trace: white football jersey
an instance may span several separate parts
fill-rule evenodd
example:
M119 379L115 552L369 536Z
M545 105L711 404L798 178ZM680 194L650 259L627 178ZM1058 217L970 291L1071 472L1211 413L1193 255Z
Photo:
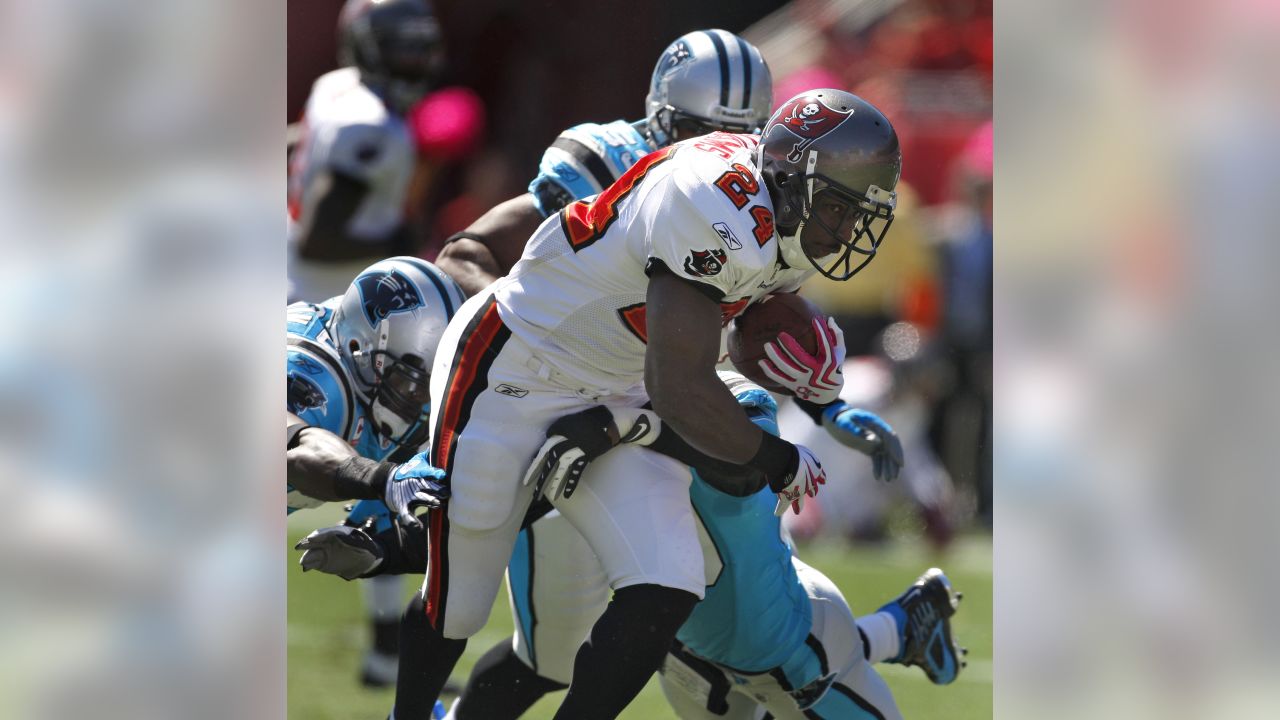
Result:
M784 268L780 263L779 240L774 230L772 200L749 160L758 136L715 133L657 150L643 157L602 194L571 204L542 223L509 275L494 285L500 314L506 325L550 366L594 388L627 393L642 385L647 331L645 308L649 268L658 264L706 289L707 294L720 302L725 323L769 292L793 290L814 271Z
M309 227L316 204L325 191L326 177L330 172L339 172L366 182L370 191L349 222L347 234L358 240L366 239L371 243L384 240L403 223L405 199L414 170L416 158L415 143L403 119L388 110L382 100L360 81L358 69L349 67L326 73L317 80L305 108L303 137L293 156L288 185L290 215L297 225L294 231L299 235Z

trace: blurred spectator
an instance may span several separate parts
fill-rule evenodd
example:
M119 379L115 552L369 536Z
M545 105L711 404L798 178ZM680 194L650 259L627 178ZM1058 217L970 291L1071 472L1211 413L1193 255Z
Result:
M444 203L431 220L431 228L428 239L421 252L422 257L433 259L438 252L444 239L465 229L488 210L518 193L511 190L512 186L533 173L512 167L508 155L499 149L490 147L478 153L460 170L461 188L458 194Z
M946 209L941 233L943 269L943 317L941 339L946 360L953 368L954 385L939 406L934 438L954 476L976 488L979 516L989 525L991 521L992 348L993 246L993 127L989 121L975 132L963 150L955 175L957 202Z
M289 179L289 254L290 300L320 301L342 293L356 273L382 257L411 253L421 245L426 202L445 165L466 156L477 144L484 131L484 108L474 93L458 87L436 90L444 68L443 38L435 17L424 0L386 0L377 4L350 0L338 19L343 67L317 79L300 124L301 130L291 157Z
M903 145L903 181L899 186L899 210L888 238L874 262L853 281L837 285L815 277L802 292L839 319L851 355L873 354L877 335L896 322L919 334L921 347L912 374L920 415L912 418L924 427L941 473L955 479L988 525L990 521L991 456L992 128L990 123L992 78L992 8L989 0L891 0L847 3L834 0L798 0L745 33L760 46L778 78L775 96L779 104L808 85L848 89L880 106L893 123ZM858 498L871 518L879 515L883 502L873 486Z

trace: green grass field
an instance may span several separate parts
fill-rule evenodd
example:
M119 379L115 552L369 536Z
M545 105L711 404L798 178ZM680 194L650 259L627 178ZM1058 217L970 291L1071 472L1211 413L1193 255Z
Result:
M872 612L884 601L899 593L931 564L941 566L965 597L953 624L961 642L970 649L969 666L952 686L932 686L919 669L890 665L877 666L892 689L905 718L912 720L966 720L992 717L992 576L990 536L979 534L961 538L943 557L934 556L918 543L900 540L883 549L851 549L839 544L818 544L802 547L800 557L829 576L839 586L856 614ZM360 586L318 573L302 574L296 563L300 554L290 550L288 569L288 716L295 720L382 720L391 708L393 691L367 691L357 681L359 662L367 641ZM510 635L512 627L504 589L484 630L471 640L453 676L460 684L477 658L499 640ZM662 720L675 717L654 680L620 717L628 720ZM289 522L289 547L310 529L341 518L337 508L296 513ZM543 698L525 717L537 720L551 718L562 692ZM406 594L416 588L420 578L406 579Z

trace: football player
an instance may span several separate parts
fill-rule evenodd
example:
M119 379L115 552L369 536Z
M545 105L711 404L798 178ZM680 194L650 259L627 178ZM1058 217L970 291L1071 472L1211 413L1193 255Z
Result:
M377 262L359 274L344 294L320 304L296 303L287 308L287 512L332 501L362 499L349 523L389 529L393 512L406 524L417 523L413 509L436 502L442 473L414 455L427 442L427 374L441 333L464 298L456 283L428 262L413 257L399 257ZM362 665L364 683L381 687L394 682L397 664L398 618L403 606L400 582L392 576L373 580L366 586L375 642Z
M782 104L760 136L716 133L648 153L595 199L575 202L538 228L511 274L468 301L445 332L432 377L432 461L444 470L451 494L443 512L431 513L429 574L402 622L401 662L394 718L426 717L467 640L484 624L519 529L535 492L544 493L589 542L608 576L614 595L576 659L572 684L557 717L616 717L661 663L676 632L704 592L702 553L688 497L689 471L680 462L630 446L618 447L584 492L575 493L581 473L552 474L545 486L530 483L522 461L543 447L545 429L557 418L599 404L615 411L651 403L664 422L708 456L757 469L778 497L778 509L797 508L826 478L811 452L763 432L751 422L714 373L721 325L769 292L791 290L817 271L834 279L849 279L874 257L892 220L901 157L893 127L877 109L850 93L824 89L803 93ZM820 408L837 399L844 348L834 322L824 328L816 355L792 343L772 370L784 387Z
M483 110L472 94L458 87L432 93L444 66L444 46L439 26L427 0L348 0L341 10L338 26L341 68L321 76L314 84L301 121L301 138L292 153L288 185L290 298L318 302L343 292L357 272L378 259L413 251L411 224L406 210L417 206L438 161L450 159L471 146ZM461 113L478 121L449 123L457 137L442 138L417 116L436 112Z
M435 263L458 281L469 295L476 292L510 269L519 257L527 239L547 215L558 210L570 200L592 195L609 185L640 157L674 141L715 131L758 132L768 115L772 102L771 75L759 51L740 37L722 30L702 30L684 35L666 48L652 75L645 119L633 123L619 120L608 124L582 124L563 132L546 152L529 193L497 206L464 232L453 236ZM298 545L305 550L303 568L324 570L350 578L365 575L382 556L361 543L358 527L370 525L373 531L388 529L385 516L369 513L370 504L358 506L345 526L315 533ZM407 552L415 561L422 551L412 543L403 543L397 530L393 550ZM397 594L393 590L377 593L372 605L379 608ZM380 637L395 627L391 622L379 622L375 634Z
M642 156L681 140L713 132L758 133L772 109L772 75L759 50L742 38L723 30L708 28L683 35L667 47L654 68L646 101L646 117L634 122L619 120L603 124L585 123L570 128L559 135L545 153L527 193L497 205L464 231L449 238L435 262L456 279L468 294L475 294L504 274L520 259L527 241L541 222L570 203L604 191Z
M884 661L920 666L934 683L952 682L964 661L951 635L949 620L959 599L940 570L931 569L901 596L875 613L855 620L839 590L824 575L796 559L783 536L774 497L762 474L749 467L717 462L693 449L650 413L641 410L648 432L631 434L652 448L697 467L690 493L704 551L706 595L680 629L660 672L663 690L681 718L754 718L757 702L776 718L900 718L892 696L869 664ZM511 591L518 627L515 653L526 666L538 668L538 679L568 678L575 643L565 643L560 634L583 640L609 599L605 571L584 542L564 539L573 529L546 519L532 526L524 551L530 558L519 574L513 564ZM529 688L542 686L526 677L512 686L508 657L492 652L477 665L463 695L448 716L458 720L516 718L529 706L514 708L505 696L522 695L529 705L538 698ZM600 427L636 425L635 411L618 411L626 420L598 407L581 414L598 416L585 423L567 417L551 425L559 451L537 458L531 472L539 476L582 471L583 458L615 443ZM836 402L824 414L823 425L843 443L870 456L882 480L896 476L902 452L890 428L870 414ZM776 404L768 392L735 372L719 375L753 423L776 436ZM568 587L532 581L535 571L569 579ZM592 473L610 473L611 453L595 461Z
M682 718L753 717L758 701L775 717L857 718L873 707L883 717L899 717L891 696L867 663L890 662L920 666L933 683L952 683L963 664L963 651L954 644L949 621L958 600L941 571L930 570L902 595L873 614L854 619L838 589L818 571L797 560L783 538L772 495L756 472L715 462L691 449L651 415L645 422L661 431L649 446L695 466L690 495L704 542L706 595L677 634L677 642L660 669L663 689ZM448 713L449 720L498 720L519 718L542 694L567 686L576 650L609 600L608 581L597 558L567 520L553 513L520 533L509 569L508 580L517 631L515 641L501 642L476 663L463 694ZM902 457L892 429L873 416L840 403L826 409L822 424L835 439L871 457L880 479L892 480ZM719 373L753 422L776 435L776 404L766 391L735 373ZM558 460L574 456L566 449L613 442L599 435L600 422L575 423L568 419L552 425L563 438ZM369 570L401 572L422 571L412 560L374 550L377 559ZM562 463L544 463L539 457L538 473L570 469ZM369 545L396 546L398 538L385 532ZM364 554L347 550L354 562Z

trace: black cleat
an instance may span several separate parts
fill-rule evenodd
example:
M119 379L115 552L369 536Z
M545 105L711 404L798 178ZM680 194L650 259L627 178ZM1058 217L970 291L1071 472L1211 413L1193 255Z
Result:
M930 568L903 595L879 609L898 618L902 633L900 654L887 662L920 667L934 684L944 685L953 682L966 664L967 649L958 646L952 633L949 620L955 613L962 594L953 592L949 581L939 568Z

